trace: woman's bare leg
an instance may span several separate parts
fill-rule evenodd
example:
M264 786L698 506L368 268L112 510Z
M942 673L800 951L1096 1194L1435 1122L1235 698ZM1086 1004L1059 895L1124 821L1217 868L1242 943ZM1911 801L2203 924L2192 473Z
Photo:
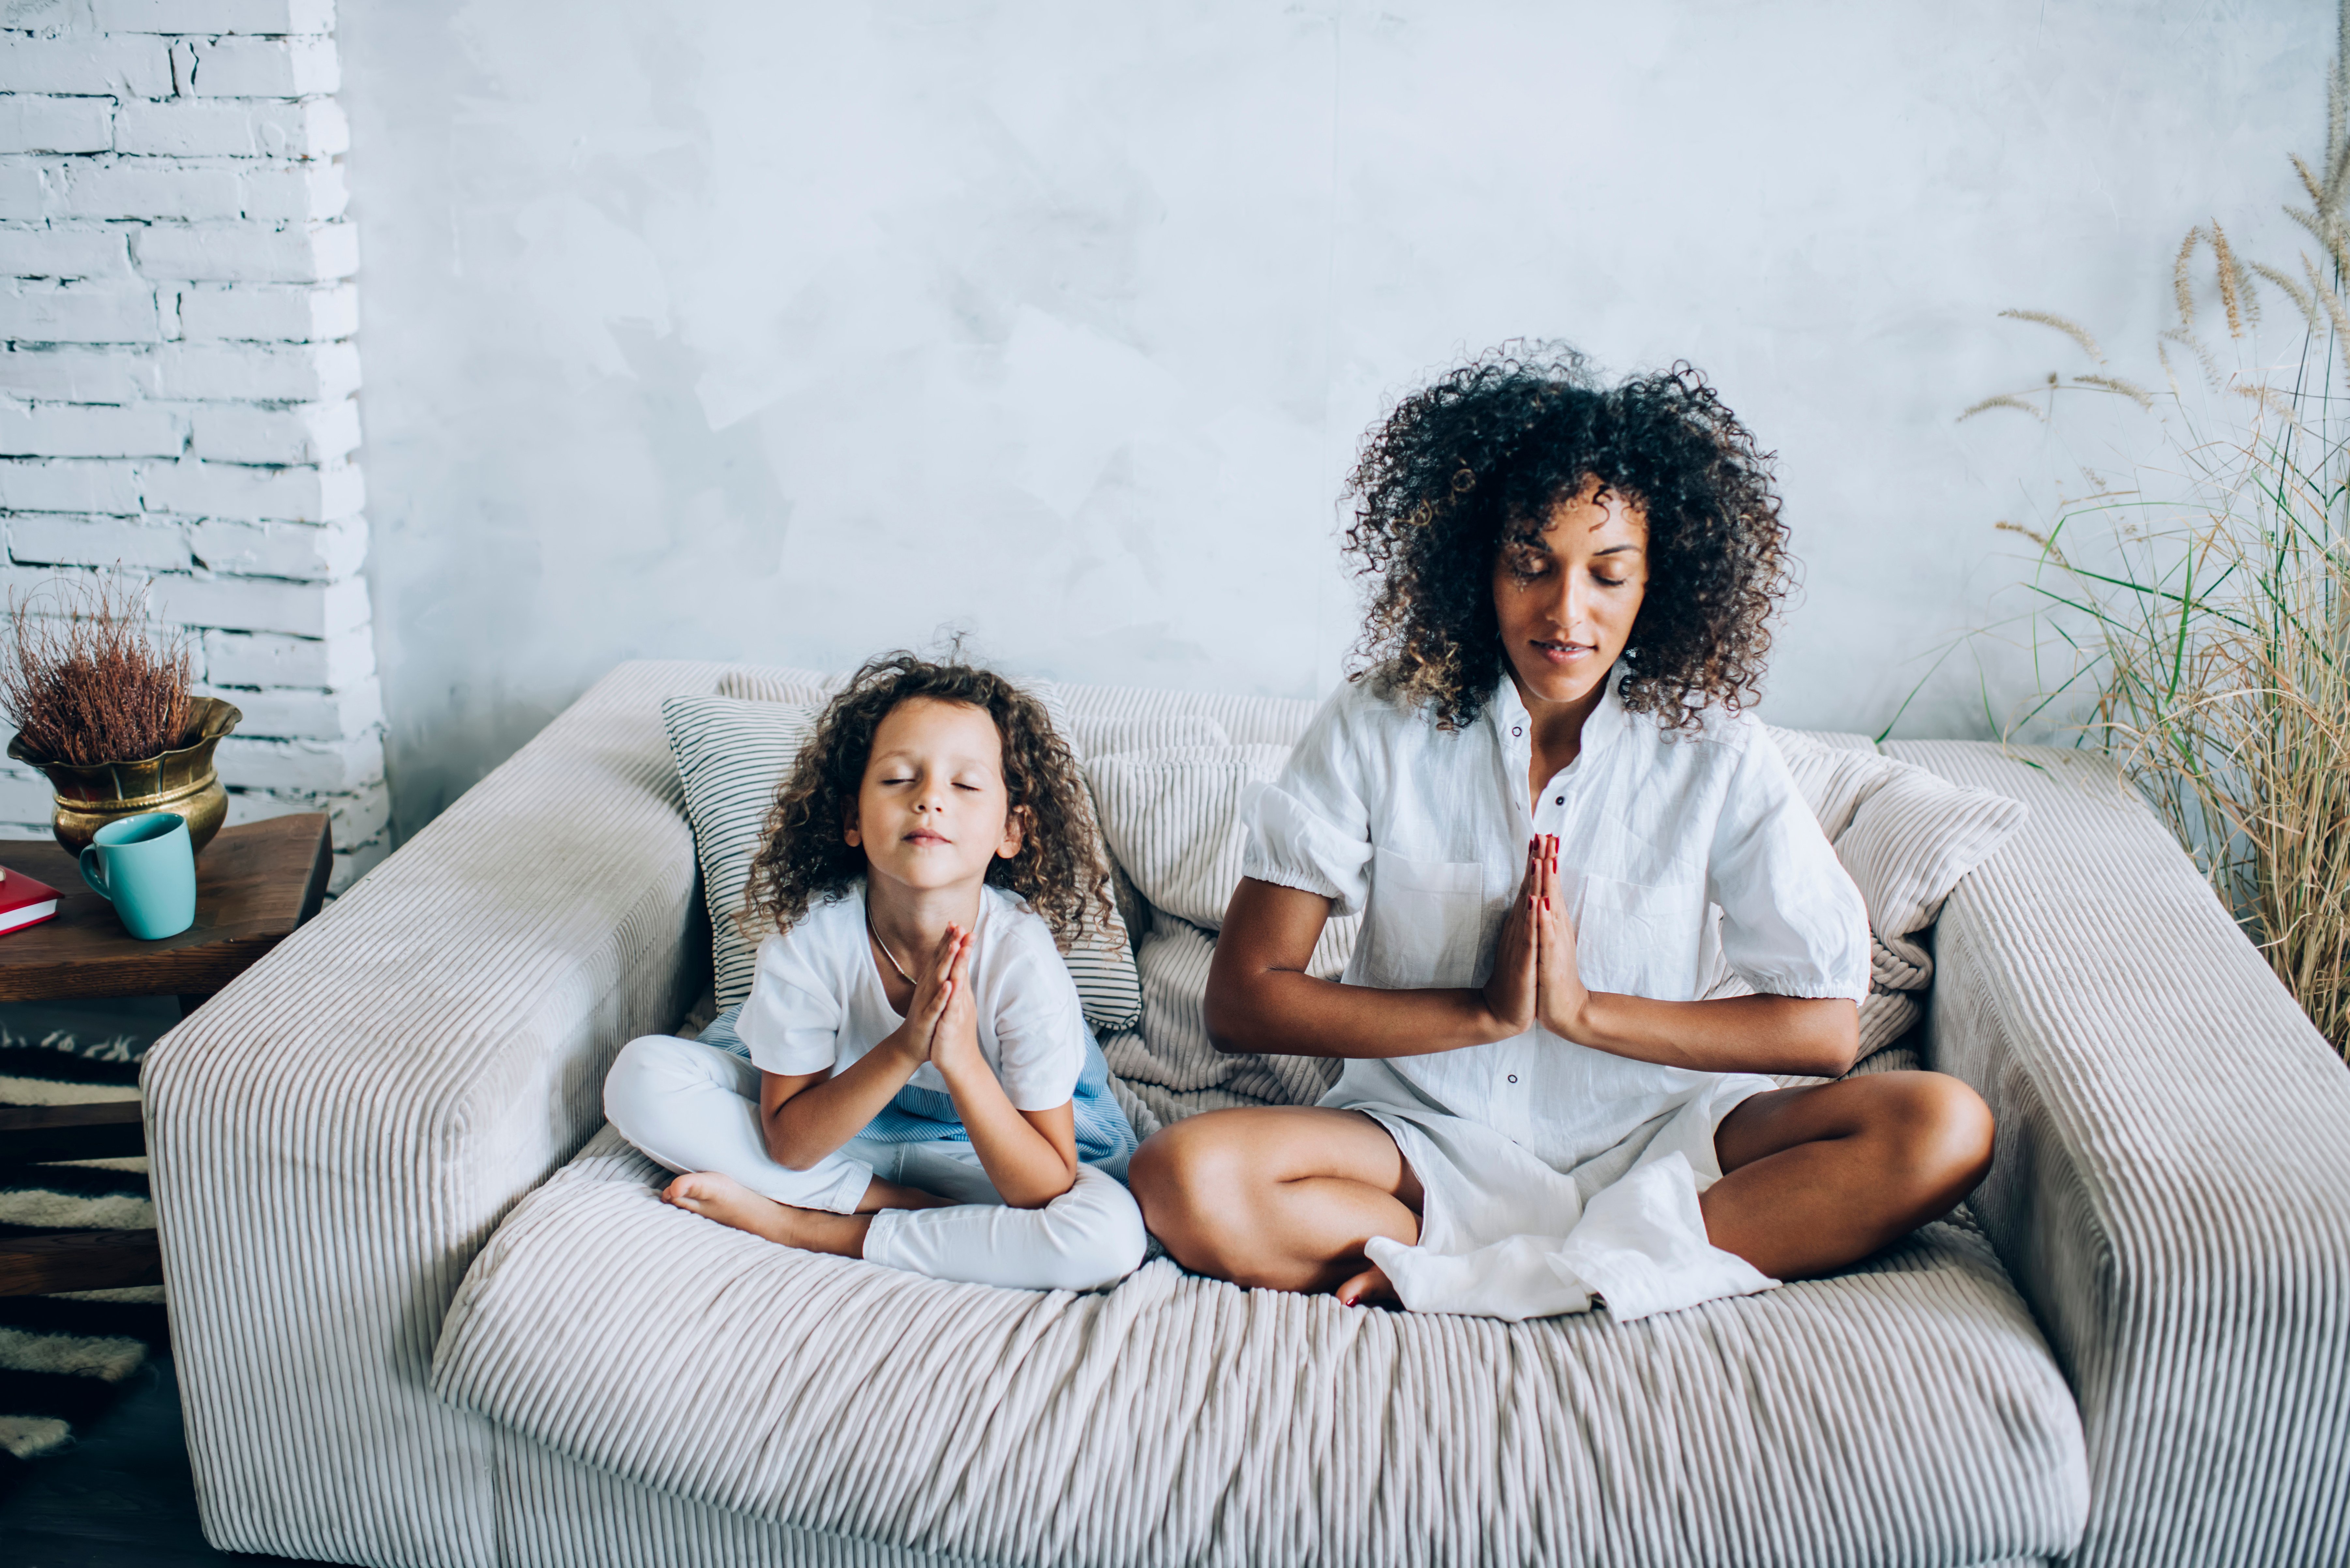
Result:
M1389 1136L1373 1118L1357 1112L1310 1107L1272 1107L1205 1113L1171 1125L1142 1143L1129 1164L1129 1185L1149 1229L1184 1267L1242 1285L1299 1292L1336 1291L1348 1303L1387 1296L1387 1281L1365 1257L1364 1245L1374 1235L1416 1243L1422 1189Z
M1716 1148L1724 1175L1700 1200L1711 1241L1777 1279L1819 1276L1859 1260L1950 1211L1981 1181L1991 1163L1993 1126L1989 1109L1973 1091L1953 1077L1929 1072L1887 1072L1820 1085L1764 1093L1739 1105L1716 1128Z
M660 1194L664 1201L728 1226L788 1247L859 1259L872 1214L883 1209L924 1209L951 1206L951 1199L874 1177L855 1214L845 1215L783 1204L755 1192L729 1176L715 1172L696 1172L678 1176Z
M1889 1073L1754 1096L1732 1111L1717 1130L1716 1147L1725 1175L1700 1199L1711 1240L1778 1279L1809 1278L1857 1261L1950 1210L1980 1181L1991 1160L1991 1118L1980 1098L1957 1080L1931 1073ZM1362 1246L1374 1234L1416 1244L1422 1189L1387 1132L1363 1114L1308 1106L1211 1112L1169 1126L1135 1152L1128 1180L1150 1229L1186 1268L1249 1287L1335 1292L1349 1302L1387 1298L1387 1281L1367 1260Z

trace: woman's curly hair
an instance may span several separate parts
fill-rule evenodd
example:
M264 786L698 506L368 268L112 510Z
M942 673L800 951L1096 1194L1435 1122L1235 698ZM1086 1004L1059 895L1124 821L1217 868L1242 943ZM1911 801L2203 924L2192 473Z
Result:
M1359 652L1381 685L1421 704L1441 728L1462 728L1482 711L1505 667L1491 584L1497 553L1506 541L1534 542L1557 505L1595 482L1646 512L1648 581L1644 600L1623 653L1622 703L1671 729L1694 727L1708 704L1734 711L1756 700L1771 639L1767 620L1786 589L1790 568L1771 461L1700 373L1685 364L1603 388L1580 353L1562 344L1509 344L1479 357L1404 400L1367 437L1347 487L1356 509L1346 536L1347 554L1376 585Z
M899 704L920 699L966 705L987 712L1001 737L1003 774L1012 811L1024 821L1020 853L991 862L985 880L1021 897L1049 924L1065 952L1086 929L1090 906L1097 928L1105 929L1113 906L1109 877L1076 762L1038 701L999 675L952 658L936 663L901 650L870 659L827 704L779 788L764 828L764 845L754 860L740 923L747 929L785 929L804 919L813 901L844 890L867 872L866 853L844 841L880 723Z

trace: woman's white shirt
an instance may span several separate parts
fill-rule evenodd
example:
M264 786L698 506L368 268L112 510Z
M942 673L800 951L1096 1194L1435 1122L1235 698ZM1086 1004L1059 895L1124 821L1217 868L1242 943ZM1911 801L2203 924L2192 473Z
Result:
M861 880L846 894L816 905L791 929L764 938L757 950L754 981L737 1026L754 1063L765 1072L791 1075L844 1070L898 1029L904 1020L889 1003L868 940L864 886ZM1070 1101L1086 1062L1087 1036L1080 1000L1045 921L1010 895L990 886L983 888L971 970L981 1051L1015 1109L1047 1110ZM948 1085L933 1065L925 1062L909 1080L915 1086L945 1094ZM899 955L917 974L916 955Z
M1365 916L1346 982L1388 989L1474 987L1484 981L1534 833L1557 835L1562 887L1577 926L1579 974L1590 989L1678 1002L1703 997L1726 967L1759 993L1861 1001L1869 989L1866 910L1763 727L1749 716L1709 711L1695 732L1669 732L1619 702L1620 666L1585 725L1579 756L1547 782L1530 809L1533 723L1506 675L1476 722L1450 732L1367 680L1348 683L1326 701L1278 778L1257 796L1243 875L1331 898L1334 916ZM1584 1163L1719 1075L1638 1062L1575 1044L1538 1027L1511 1040L1421 1056L1350 1060L1325 1105L1410 1104L1486 1124L1564 1169Z

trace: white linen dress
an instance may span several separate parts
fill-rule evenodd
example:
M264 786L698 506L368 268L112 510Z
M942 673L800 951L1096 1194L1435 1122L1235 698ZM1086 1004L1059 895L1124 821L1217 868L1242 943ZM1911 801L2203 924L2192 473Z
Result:
M1619 702L1620 665L1584 729L1580 754L1529 803L1533 724L1506 675L1476 722L1451 732L1367 680L1346 685L1325 703L1279 776L1254 799L1243 875L1331 898L1334 918L1361 911L1365 921L1344 982L1391 990L1482 985L1535 833L1558 836L1560 882L1577 928L1579 973L1589 989L1672 1001L1700 999L1726 968L1759 993L1861 1001L1869 986L1866 911L1765 729L1750 717L1709 711L1696 732L1671 732ZM1376 1238L1367 1249L1409 1308L1517 1319L1586 1310L1597 1296L1623 1321L1776 1283L1707 1240L1697 1197L1721 1176L1712 1137L1721 1119L1744 1098L1777 1086L1760 1075L1705 1073L1640 1062L1577 1044L1539 1027L1499 1043L1418 1056L1350 1060L1321 1105L1367 1113L1392 1135L1427 1193L1417 1246Z

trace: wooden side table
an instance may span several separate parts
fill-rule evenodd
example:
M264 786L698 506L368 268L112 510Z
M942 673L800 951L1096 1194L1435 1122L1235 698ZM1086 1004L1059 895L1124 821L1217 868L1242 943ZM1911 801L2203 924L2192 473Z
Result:
M320 908L331 867L331 836L326 814L302 814L224 828L197 857L197 909L190 929L150 943L129 936L108 901L85 885L74 858L51 840L0 842L0 867L22 872L60 890L59 911L53 919L0 937L0 1002L174 994L184 1016L266 953ZM84 1231L0 1237L0 1296L161 1282L160 1253L153 1231ZM0 1108L0 1167L144 1153L140 1104L129 1103Z

